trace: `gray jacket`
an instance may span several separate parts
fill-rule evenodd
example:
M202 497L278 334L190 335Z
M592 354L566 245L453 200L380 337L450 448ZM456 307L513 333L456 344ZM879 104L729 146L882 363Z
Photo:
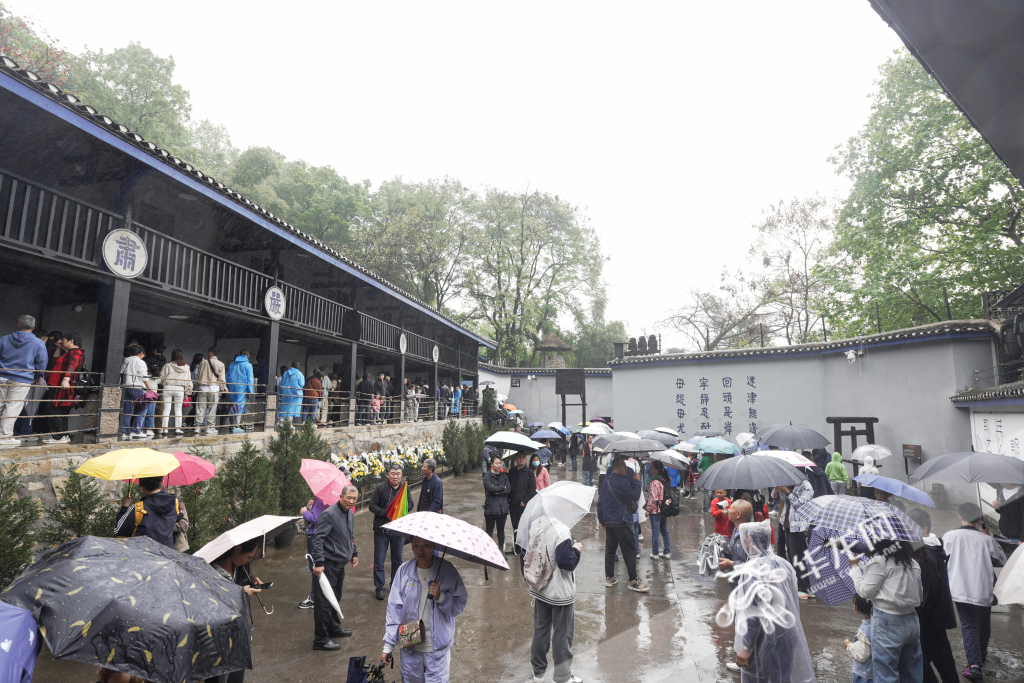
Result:
M335 503L324 510L318 518L315 531L312 537L312 555L315 567L323 567L327 561L335 565L343 566L358 555L354 539L354 510L345 511L341 508L340 503Z

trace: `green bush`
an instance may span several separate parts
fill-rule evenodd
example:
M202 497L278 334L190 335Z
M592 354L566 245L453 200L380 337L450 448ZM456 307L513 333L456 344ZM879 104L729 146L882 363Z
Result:
M442 445L444 452L443 462L439 463L447 467L453 467L464 462L464 453L465 445L462 430L458 422L454 419L449 419L446 424L442 434Z
M214 480L223 494L227 509L227 527L233 527L263 515L276 515L281 511L278 490L275 484L273 467L269 460L263 456L254 444L246 437L243 442L241 451L228 459L223 469Z
M39 503L33 497L18 498L17 491L20 481L20 471L16 461L5 467L0 464L0 528L3 532L0 536L0 587L6 587L14 581L32 560L35 537L31 527L39 519L41 512Z
M279 506L280 514L293 515L310 499L311 493L308 485L300 474L301 459L310 459L328 461L330 456L329 442L318 434L315 425L310 420L296 429L287 422L279 429L278 436L270 439L268 443L268 451L273 457L274 480L279 490Z
M228 515L228 507L222 490L216 478L188 486L177 487L177 496L184 506L189 518L189 528L186 534L189 545L188 552L193 553L218 536L224 529ZM199 447L194 446L189 449L190 454L209 460L209 452Z
M58 502L49 512L48 519L39 535L39 541L51 547L72 539L88 535L108 537L113 535L115 516L120 507L105 500L94 479L71 470L65 484L58 493Z

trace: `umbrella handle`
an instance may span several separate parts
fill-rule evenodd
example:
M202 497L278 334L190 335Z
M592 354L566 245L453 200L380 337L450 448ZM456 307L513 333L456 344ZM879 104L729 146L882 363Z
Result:
M255 596L266 614L269 615L273 614L274 610L273 606L268 612L260 597L259 593L256 593ZM249 581L251 586L252 579L245 567L243 565L243 571L246 575L246 577Z
M440 563L439 561L437 570L435 573L434 582L436 582L438 578L440 569ZM441 560L443 560L447 550L446 546L442 553ZM433 596L428 594L427 598L433 602L434 600Z

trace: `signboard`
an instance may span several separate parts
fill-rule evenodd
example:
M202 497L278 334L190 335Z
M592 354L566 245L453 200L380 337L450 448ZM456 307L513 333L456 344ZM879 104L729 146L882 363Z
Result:
M404 332L400 334L399 341L399 349L400 353L405 354L407 349L407 338Z
M971 433L974 450L983 452L996 453L1022 459L1021 445L1024 440L1024 413L1008 413L971 411ZM996 490L987 483L979 483L978 490L984 512L992 514L990 503L996 496Z
M511 378L511 382L510 386L514 388L517 388L521 386L521 378Z
M921 445L913 445L903 444L902 447L903 457L906 459L913 459L919 462L921 461Z
M126 229L117 229L111 231L104 239L102 247L102 253L105 264L112 273L120 277L129 279L134 278L143 273L148 262L148 253L145 245L140 236Z
M555 393L561 395L576 395L581 396L585 395L585 388L586 378L584 369L559 369L555 371L556 375L556 384Z
M439 347L435 344L432 348L432 358L435 363L438 362L439 358Z
M275 286L268 288L265 294L265 309L269 317L273 320L280 320L284 316L286 308L286 301L285 296L282 290Z

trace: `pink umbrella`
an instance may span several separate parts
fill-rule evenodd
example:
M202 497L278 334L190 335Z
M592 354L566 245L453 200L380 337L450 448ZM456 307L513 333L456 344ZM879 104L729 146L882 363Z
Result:
M180 462L179 467L172 471L164 477L164 486L187 486L211 479L215 476L215 465L200 457L180 452L171 454ZM138 479L133 479L130 483L138 483Z
M468 561L503 570L510 569L503 554L491 537L482 529L459 519L441 513L425 512L417 512L404 516L381 527L394 534L406 538L418 537L430 541L443 548L445 552Z
M346 475L330 463L312 459L302 459L300 468L300 472L315 496L329 506L339 501L341 493L345 486L351 485L351 482Z

